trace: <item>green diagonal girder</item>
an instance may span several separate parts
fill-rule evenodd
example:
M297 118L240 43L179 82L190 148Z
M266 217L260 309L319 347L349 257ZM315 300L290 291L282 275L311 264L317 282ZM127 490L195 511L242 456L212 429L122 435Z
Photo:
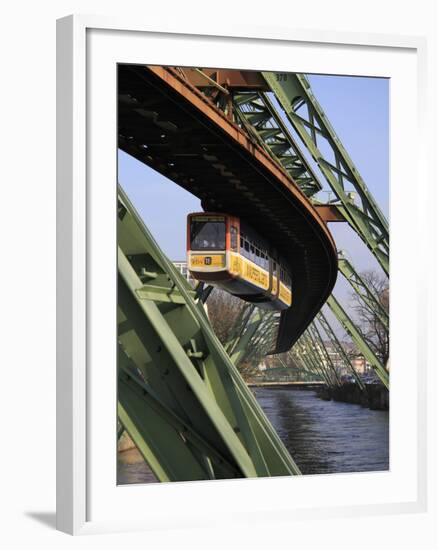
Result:
M338 385L341 385L336 369L332 361L330 356L327 351L323 340L319 331L313 320L308 329L309 334L310 334L316 348L323 361L328 365Z
M317 319L336 351L340 360L342 361L344 366L350 370L356 381L361 390L366 389L360 377L355 370L345 350L322 311L317 314Z
M231 359L234 364L237 365L243 360L248 352L250 342L258 330L263 321L263 316L257 307L246 325L243 333L239 339L230 356Z
M344 328L365 358L370 364L385 387L389 389L389 373L370 347L362 333L355 325L351 319L333 295L332 295L327 299L327 304Z
M231 355L238 344L240 339L244 332L251 317L253 311L255 307L254 304L246 303L240 311L228 336L228 339L224 346L228 354Z
M337 380L335 376L329 365L324 362L322 355L320 351L317 347L316 343L309 331L306 331L301 338L303 342L308 355L308 359L311 361L315 368L324 373L330 386L334 387L339 385Z
M319 371L312 368L308 361L304 358L304 354L299 351L296 345L290 352L290 353L295 362L300 365L301 369L305 372L307 376L315 376L322 381L326 381L325 376Z
M327 385L331 387L334 385L332 380L327 371L324 367L318 360L314 354L311 344L307 338L305 333L300 339L298 343L297 347L299 351L299 355L309 370L318 374L325 381Z

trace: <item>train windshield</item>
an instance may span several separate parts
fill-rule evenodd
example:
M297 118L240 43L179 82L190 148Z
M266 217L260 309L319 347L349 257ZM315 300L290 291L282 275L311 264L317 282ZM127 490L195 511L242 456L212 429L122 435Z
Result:
M226 236L225 221L203 221L192 219L191 223L190 232L191 250L225 250Z

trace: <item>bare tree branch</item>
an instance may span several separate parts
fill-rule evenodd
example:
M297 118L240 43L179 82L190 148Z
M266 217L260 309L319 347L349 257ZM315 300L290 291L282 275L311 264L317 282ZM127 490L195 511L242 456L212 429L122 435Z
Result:
M368 344L384 364L386 364L389 356L389 336L388 331L371 305L364 302L356 292L351 292L352 305L357 317L362 332ZM372 291L385 311L389 314L389 282L386 277L373 270L362 272L360 276Z

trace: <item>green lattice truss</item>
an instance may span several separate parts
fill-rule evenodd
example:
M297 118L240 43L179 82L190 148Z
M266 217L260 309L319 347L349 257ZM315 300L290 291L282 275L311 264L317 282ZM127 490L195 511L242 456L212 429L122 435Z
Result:
M174 481L300 474L299 470L243 380L233 362L216 337L210 325L201 300L195 300L195 292L162 252L124 194L120 189L118 216L118 374L118 415L121 426L126 430L158 479L162 481ZM230 356L240 353L238 344Z

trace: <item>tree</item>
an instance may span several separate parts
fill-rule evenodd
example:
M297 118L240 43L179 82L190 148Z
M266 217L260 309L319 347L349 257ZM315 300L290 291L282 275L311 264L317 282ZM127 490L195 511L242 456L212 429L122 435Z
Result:
M373 350L384 365L386 365L389 357L389 333L386 327L382 322L372 305L364 302L358 293L352 291L351 296L354 309L362 332L368 344ZM359 275L377 299L385 311L389 314L389 281L385 276L373 270L368 270Z
M245 302L238 298L218 288L214 288L207 301L208 316L214 331L222 344L226 343L238 316L245 304Z

